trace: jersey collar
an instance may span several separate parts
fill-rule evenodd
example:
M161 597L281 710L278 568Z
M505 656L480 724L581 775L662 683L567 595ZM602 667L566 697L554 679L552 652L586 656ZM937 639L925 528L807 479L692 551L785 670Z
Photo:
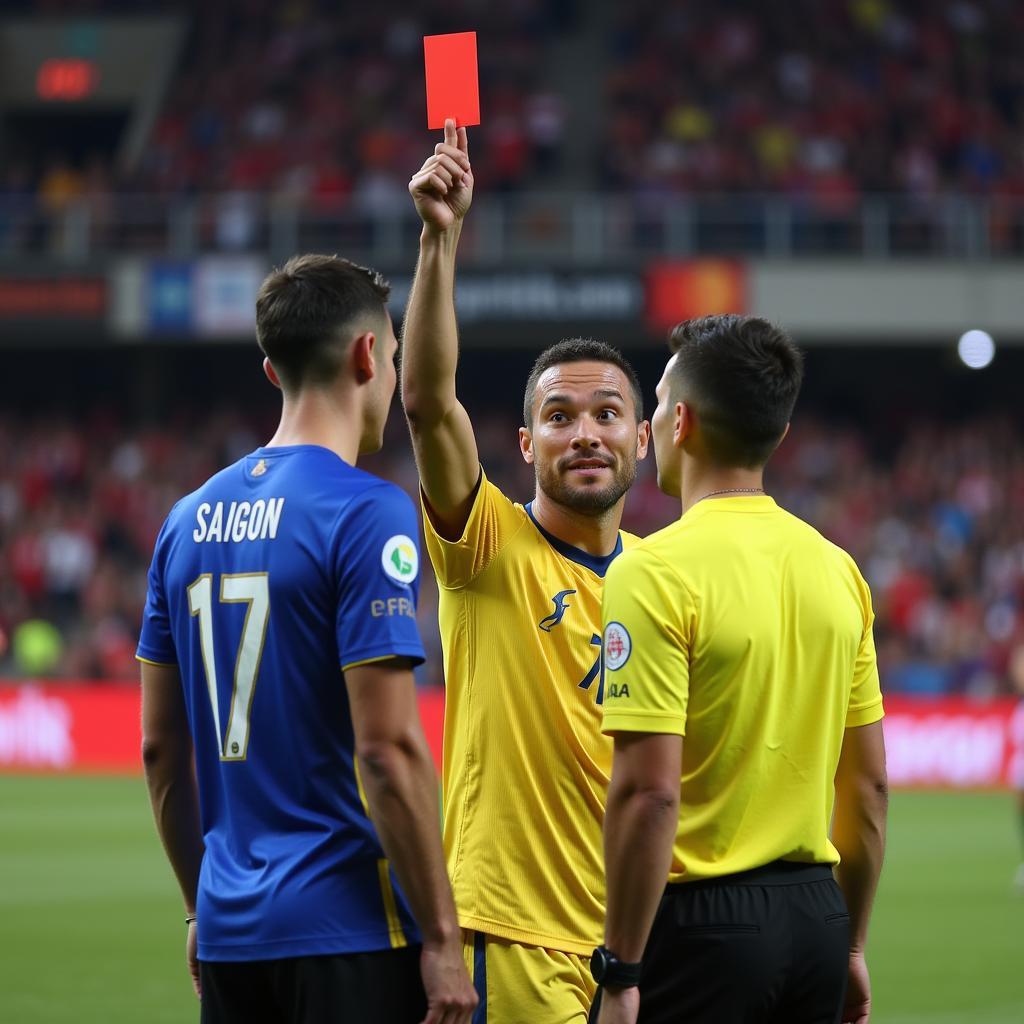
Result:
M617 535L616 546L608 556L597 556L588 553L555 537L540 524L533 513L531 501L524 506L526 512L536 528L554 549L567 558L589 569L602 579L605 575L609 566L622 551L623 547L621 533Z

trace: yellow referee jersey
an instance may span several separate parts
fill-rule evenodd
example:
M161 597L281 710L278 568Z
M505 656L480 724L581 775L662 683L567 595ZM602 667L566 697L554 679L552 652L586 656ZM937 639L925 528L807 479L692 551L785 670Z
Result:
M568 953L589 954L602 937L604 888L601 826L611 766L612 742L601 734L601 705L605 687L600 634L601 600L605 572L621 549L637 539L622 533L613 555L597 559L545 533L527 507L512 502L483 475L463 535L455 542L446 541L433 528L424 502L425 541L440 587L439 618L447 686L443 762L444 842L461 927Z
M606 584L603 615L606 674L604 731L684 735L680 817L669 880L675 882L741 872L779 859L836 864L840 858L829 838L835 775L845 728L873 723L884 716L872 634L873 613L868 588L851 557L765 495L700 501L669 527L651 535L611 567Z

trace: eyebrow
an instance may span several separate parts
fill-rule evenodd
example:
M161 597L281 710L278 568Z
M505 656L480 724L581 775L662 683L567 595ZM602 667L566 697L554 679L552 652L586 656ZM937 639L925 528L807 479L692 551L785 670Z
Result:
M551 404L569 404L572 400L570 396L563 394L558 393L548 395L542 402L541 409ZM624 401L622 393L615 389L598 389L592 392L592 397L612 398L620 401Z

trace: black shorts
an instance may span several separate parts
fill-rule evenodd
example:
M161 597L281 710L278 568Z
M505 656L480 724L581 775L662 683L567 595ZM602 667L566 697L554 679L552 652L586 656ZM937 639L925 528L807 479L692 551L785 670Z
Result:
M427 1004L419 969L420 946L366 953L241 962L200 962L201 1000L201 1024L418 1024L426 1015Z
M844 899L829 866L776 862L761 868L724 878L668 886L655 919L643 959L639 1024L839 1024L845 992L848 966L849 918Z

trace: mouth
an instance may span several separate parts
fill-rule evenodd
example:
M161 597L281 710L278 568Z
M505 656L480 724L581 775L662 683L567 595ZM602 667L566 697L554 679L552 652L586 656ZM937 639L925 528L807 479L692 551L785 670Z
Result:
M592 472L610 468L610 464L606 461L594 459L578 460L567 465L567 469L571 471Z

